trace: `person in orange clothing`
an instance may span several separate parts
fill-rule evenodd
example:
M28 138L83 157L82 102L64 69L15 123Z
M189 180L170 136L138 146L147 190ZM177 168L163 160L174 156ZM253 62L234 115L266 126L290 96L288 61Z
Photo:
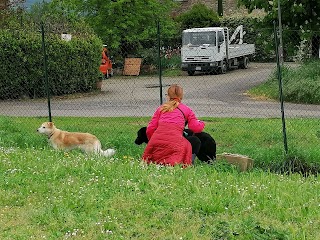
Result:
M102 53L102 64L105 64L108 60L109 62L108 49L105 47L104 47Z
M100 70L106 78L113 76L112 62L109 57L109 53L107 48L105 47L103 47L102 53L102 57L101 61Z

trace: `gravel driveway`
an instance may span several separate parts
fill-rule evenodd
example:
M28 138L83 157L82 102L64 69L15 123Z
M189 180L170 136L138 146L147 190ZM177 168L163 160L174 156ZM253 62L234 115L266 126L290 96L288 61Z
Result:
M275 64L269 64L251 63L249 69L241 69L233 70L221 75L205 75L170 77L163 77L162 81L164 93L167 88L170 84L177 83L183 86L185 94L183 101L194 109L197 116L201 117L205 116L218 117L281 117L280 105L279 102L253 99L247 96L245 92L252 87L259 84L267 79L275 68ZM146 76L140 77L116 76L112 78L104 81L101 93L77 98L57 99L51 99L51 110L53 116L101 116L105 117L112 116L151 116L156 108L160 103L159 78ZM0 101L0 115L15 116L48 116L48 105L46 99L43 100L7 101ZM285 115L289 117L320 117L320 105L315 105L293 104L285 103Z

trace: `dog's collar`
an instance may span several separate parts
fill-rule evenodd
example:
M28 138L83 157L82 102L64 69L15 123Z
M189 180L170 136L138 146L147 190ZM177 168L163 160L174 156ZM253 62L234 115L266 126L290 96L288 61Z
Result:
M55 133L52 132L49 136L48 134L48 139L50 139L53 135Z

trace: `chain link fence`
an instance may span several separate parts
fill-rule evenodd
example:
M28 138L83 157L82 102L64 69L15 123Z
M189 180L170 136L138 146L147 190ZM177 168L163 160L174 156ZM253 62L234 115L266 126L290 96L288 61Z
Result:
M226 35L223 40L216 34L217 39L210 43L195 43L187 48L194 53L194 68L185 71L181 70L182 39L170 39L165 41L161 39L161 31L158 37L147 41L141 51L133 53L129 45L115 49L109 48L109 54L113 62L113 74L107 78L99 72L100 56L96 57L102 49L102 44L89 36L84 37L90 41L83 42L75 35L71 34L72 50L66 46L70 43L60 38L65 29L50 28L45 24L43 33L40 26L36 26L38 33L32 35L32 38L27 38L25 34L28 30L21 25L16 28L12 26L7 30L1 41L1 54L2 64L0 84L1 86L0 115L9 116L52 117L53 122L63 116L100 117L136 117L138 126L145 126L147 121L144 117L150 117L158 106L165 101L164 93L169 85L177 83L184 88L185 95L183 101L192 108L198 117L231 118L281 118L283 111L287 122L287 130L299 127L289 121L293 118L303 120L309 118L320 119L320 103L297 98L299 91L285 88L293 87L285 84L291 77L298 81L306 81L306 89L310 88L309 95L311 99L320 92L318 79L311 83L312 76L303 73L304 60L312 61L319 69L319 38L308 41L301 41L296 31L286 29L282 32L283 42L283 55L282 72L284 99L284 107L282 112L277 88L277 96L272 100L255 88L267 82L278 87L276 49L273 29L255 29L255 52L244 59L243 50L236 39L229 47L229 52L232 47L239 63L227 60L223 63L213 55L214 48L221 52L227 47ZM300 133L307 139L316 134L320 129L306 126L305 131ZM204 68L207 57L217 63L217 68ZM54 52L64 51L64 59L57 59ZM96 46L98 51L90 53L90 42ZM88 62L88 58L95 59L96 68L92 68L92 63ZM194 35L194 40L201 41L201 35ZM25 49L30 46L30 41L34 41L33 49ZM282 124L279 120L279 135L281 136ZM20 43L12 45L12 39ZM44 32L44 42L40 41ZM279 145L283 141L280 136ZM320 32L313 34L320 36ZM295 70L295 74L289 73ZM49 41L54 38L55 42Z

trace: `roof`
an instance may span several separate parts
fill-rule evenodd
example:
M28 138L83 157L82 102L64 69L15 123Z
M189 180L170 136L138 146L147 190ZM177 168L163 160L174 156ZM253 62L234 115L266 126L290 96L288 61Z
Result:
M222 27L206 27L204 28L194 28L183 30L183 32L201 32L216 31L223 31L224 28Z

